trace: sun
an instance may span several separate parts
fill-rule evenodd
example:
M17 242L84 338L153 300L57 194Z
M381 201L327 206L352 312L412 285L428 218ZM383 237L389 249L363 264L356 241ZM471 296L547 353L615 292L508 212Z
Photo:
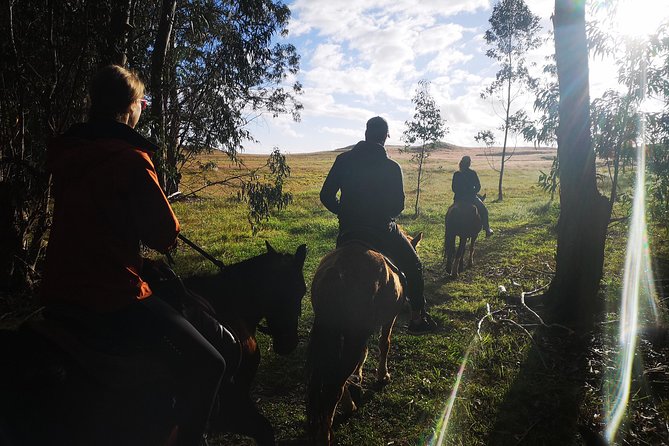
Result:
M614 21L614 28L621 36L636 37L643 37L656 32L659 26L669 21L669 0L618 0Z

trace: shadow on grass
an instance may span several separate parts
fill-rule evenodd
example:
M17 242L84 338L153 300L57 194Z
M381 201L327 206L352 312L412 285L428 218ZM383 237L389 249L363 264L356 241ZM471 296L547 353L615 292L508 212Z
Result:
M588 352L591 345L592 335L588 332L584 334L566 334L564 330L543 328L533 333L537 343L532 346L515 380L507 392L503 401L497 408L497 417L486 441L487 445L557 445L592 444L594 443L583 443L579 434L579 425L589 424L579 419L582 403L584 402L588 363Z

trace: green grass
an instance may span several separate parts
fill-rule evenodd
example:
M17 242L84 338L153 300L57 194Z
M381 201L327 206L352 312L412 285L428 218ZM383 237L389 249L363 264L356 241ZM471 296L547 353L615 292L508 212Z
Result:
M365 370L365 404L348 419L338 420L334 431L339 445L412 445L425 443L431 436L448 399L467 348L472 348L449 423L446 444L462 445L501 444L578 444L575 428L576 418L587 424L601 402L601 396L584 394L584 377L573 377L563 358L574 358L571 340L529 327L540 348L519 328L507 323L483 321L479 340L476 327L489 305L493 312L507 307L507 301L497 293L501 284L512 297L547 284L554 267L558 206L536 184L539 168L549 169L550 158L534 164L509 163L505 178L504 201L495 202L498 174L488 168L482 156L473 158L485 189L494 237L480 240L475 256L476 267L465 271L457 281L448 279L442 263L444 211L452 201L451 178L459 156L446 159L429 159L419 218L413 218L416 168L400 156L405 175L406 209L399 221L410 233L425 232L419 251L426 269L426 295L431 311L440 324L438 332L416 338L405 333L406 313L400 316L393 336L389 364L393 381L382 391L372 390L377 348L373 338L369 340L370 354ZM338 222L318 201L320 187L336 153L288 156L292 172L286 188L294 194L294 203L269 219L255 236L251 232L244 207L230 198L230 190L210 188L196 200L174 205L185 235L228 264L263 252L266 239L279 251L294 251L301 242L309 246L304 276L309 285L321 257L334 248ZM303 340L294 355L283 359L268 351L268 339L260 334L263 358L253 396L277 430L278 443L299 444L304 441L304 367L308 334L313 318L308 294L304 300L300 332ZM603 297L615 300L619 290L625 239L625 225L618 225L611 230L607 242ZM184 276L215 270L212 265L184 246L176 256L178 271ZM522 322L537 322L514 306L499 315ZM242 437L225 436L212 444L253 444ZM221 157L211 156L221 166L218 172L208 173L214 180L230 171ZM193 171L185 177L185 190L200 181ZM250 165L261 161L256 157L245 157ZM564 418L550 416L565 410ZM669 251L666 242L654 242Z

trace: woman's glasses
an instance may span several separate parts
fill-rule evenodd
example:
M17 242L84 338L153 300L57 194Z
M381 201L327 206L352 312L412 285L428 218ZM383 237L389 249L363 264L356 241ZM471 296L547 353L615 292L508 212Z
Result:
M141 106L141 110L143 111L147 108L148 104L148 100L144 98L141 98L140 100Z

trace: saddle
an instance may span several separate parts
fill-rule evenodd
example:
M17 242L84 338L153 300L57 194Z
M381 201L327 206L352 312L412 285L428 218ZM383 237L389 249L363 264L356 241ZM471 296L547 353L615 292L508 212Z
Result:
M171 382L176 378L160 358L151 352L149 348L141 345L141 340L127 340L101 330L99 316L81 308L67 305L51 307L47 310L43 310L44 319L27 321L22 328L36 334L67 354L77 365L96 381L105 386L118 389L144 385L156 382ZM172 277L166 275L160 278L152 277L150 283L156 297L165 301L186 318L223 356L227 365L224 380L230 380L238 368L242 358L242 348L237 335L230 329L221 325L215 318L215 310L207 300L187 289L179 277L170 269Z
M352 244L358 244L363 246L382 255L384 259L392 271L396 273L400 278L400 282L405 289L407 286L407 280L405 274L397 265L392 258L385 254L382 249L383 244L380 237L370 231L358 230L342 233L337 239L337 243L336 247L339 248Z

